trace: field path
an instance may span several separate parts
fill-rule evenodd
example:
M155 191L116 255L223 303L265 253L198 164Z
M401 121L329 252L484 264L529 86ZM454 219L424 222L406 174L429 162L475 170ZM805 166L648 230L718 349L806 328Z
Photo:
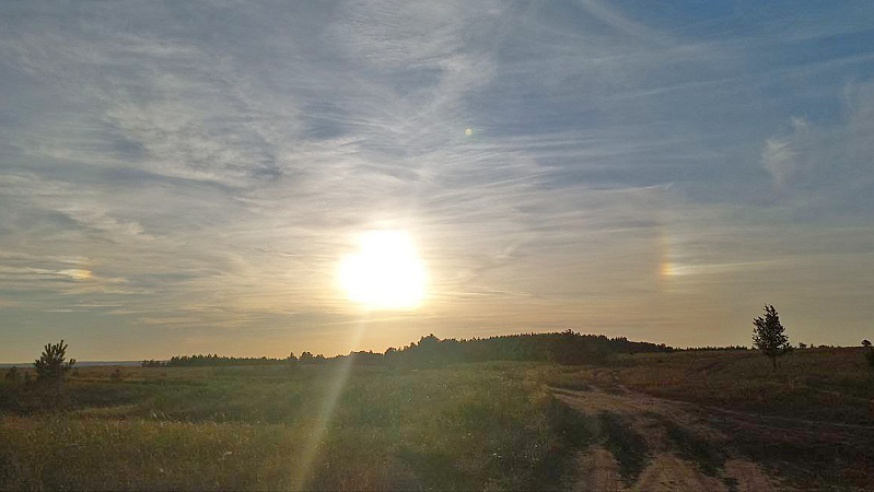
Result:
M618 464L612 454L602 446L593 446L583 455L578 458L578 469L584 471L578 478L573 488L574 492L593 491L615 492L623 490Z
M691 404L661 399L620 389L608 392L596 388L589 391L576 391L552 387L553 394L572 408L591 416L601 415L606 412L620 416L630 429L646 441L648 461L636 477L623 480L617 458L606 447L599 445L590 447L578 461L578 471L573 491L690 491L694 490L729 491L765 491L782 489L778 481L764 473L757 464L741 457L726 454L725 447L729 439L724 433L708 424L706 412ZM715 458L717 465L711 464Z

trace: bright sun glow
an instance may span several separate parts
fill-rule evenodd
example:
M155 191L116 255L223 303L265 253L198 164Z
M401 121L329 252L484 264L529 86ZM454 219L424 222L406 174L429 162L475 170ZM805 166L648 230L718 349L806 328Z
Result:
M372 231L362 235L358 252L346 257L341 265L340 282L349 299L371 309L387 309L396 310L413 309L420 305L424 297L426 277L424 265L419 258L407 233L403 231Z

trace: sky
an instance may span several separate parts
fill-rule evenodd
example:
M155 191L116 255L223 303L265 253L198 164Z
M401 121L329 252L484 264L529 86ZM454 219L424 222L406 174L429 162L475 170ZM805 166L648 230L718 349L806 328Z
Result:
M67 340L68 354L81 360L136 360L194 353L281 357L306 350L326 355L401 346L430 333L448 339L568 329L683 346L750 344L752 319L773 303L793 343L856 345L874 329L874 2L490 1L468 2L6 2L0 5L0 362L32 361L48 341ZM376 230L406 231L427 273L426 296L417 309L368 309L351 302L337 283L338 270L363 233Z

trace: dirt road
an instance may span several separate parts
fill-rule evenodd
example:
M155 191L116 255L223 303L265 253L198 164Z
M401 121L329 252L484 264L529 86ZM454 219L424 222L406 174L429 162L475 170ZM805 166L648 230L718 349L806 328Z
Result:
M730 439L723 432L709 424L706 413L695 406L620 390L605 391L597 388L587 391L577 391L553 388L554 395L571 407L596 418L601 424L598 431L601 444L591 447L578 460L578 474L572 488L576 491L757 491L782 490L786 487L775 478L767 475L757 464L732 452L727 445Z

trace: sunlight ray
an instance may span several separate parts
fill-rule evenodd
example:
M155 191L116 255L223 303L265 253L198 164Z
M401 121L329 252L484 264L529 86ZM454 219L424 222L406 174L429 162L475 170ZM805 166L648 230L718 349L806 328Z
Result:
M291 479L291 490L304 490L312 477L312 466L323 444L326 432L335 413L337 404L348 380L354 361L354 357L343 357L336 365L328 390L322 403L314 424L307 437L305 446L299 460L293 468ZM354 351L361 339L369 321L366 311L360 320L353 328L349 345L349 352Z

